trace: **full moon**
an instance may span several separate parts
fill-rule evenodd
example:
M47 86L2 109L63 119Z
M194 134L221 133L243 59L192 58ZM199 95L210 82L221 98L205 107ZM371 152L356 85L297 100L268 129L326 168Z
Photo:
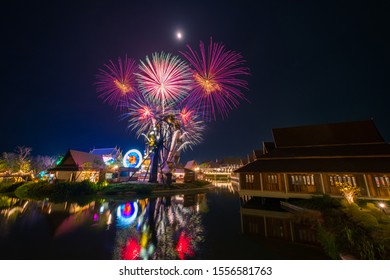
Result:
M182 39L182 33L181 32L177 32L176 35L176 36L178 39Z

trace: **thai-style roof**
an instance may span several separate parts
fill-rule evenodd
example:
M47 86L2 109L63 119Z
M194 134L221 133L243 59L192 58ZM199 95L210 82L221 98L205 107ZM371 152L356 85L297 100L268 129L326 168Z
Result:
M294 157L292 158L313 157L367 157L386 156L390 156L390 145L386 143L380 143L376 144L367 144L349 145L327 146L296 147L294 148L280 148L276 149L269 153L263 155L259 158L287 158Z
M100 155L110 156L117 157L121 154L121 152L118 148L114 147L116 148L101 148L97 149L95 148L90 151L91 154Z
M101 155L97 155L80 151L72 150L68 150L61 162L54 168L50 171L76 171L83 170L86 168L95 170L99 170L104 168L104 163Z
M241 165L241 160L240 158L232 157L229 157L225 158L220 161L221 165Z
M263 154L263 150L253 150L253 155L254 159L256 159L260 158Z
M334 145L379 143L383 143L384 139L380 134L373 121L374 120L365 120L363 121L358 121L337 123L305 126L282 128L276 128L272 130L274 140L276 148L289 147L294 147Z
M390 172L390 145L384 142L383 138L375 126L372 120L368 121L363 121L312 126L307 126L273 130L275 142L276 142L274 149L272 149L272 145L263 143L263 146L267 151L255 160L236 170L235 172L345 172Z
M248 164L249 162L248 163L248 158L246 157L247 158L242 158L241 160L241 164L244 165Z
M238 173L269 172L273 172L277 173L282 172L293 172L297 173L302 172L325 172L327 173L336 172L334 173L343 172L347 173L352 172L363 173L367 172L374 173L376 172L381 173L386 173L390 172L390 157L378 157L374 158L315 158L293 159L295 158L287 159L265 159L257 160L242 167L234 171Z
M263 153L266 153L270 152L275 149L275 143L273 142L263 142Z
M220 163L214 161L211 161L204 163L203 167L210 168L218 168L220 167Z
M191 160L189 161L185 164L184 168L191 169L193 169L197 167L197 164L195 160Z
M248 161L249 163L254 161L255 157L254 159L254 154L252 153L247 155L248 159Z

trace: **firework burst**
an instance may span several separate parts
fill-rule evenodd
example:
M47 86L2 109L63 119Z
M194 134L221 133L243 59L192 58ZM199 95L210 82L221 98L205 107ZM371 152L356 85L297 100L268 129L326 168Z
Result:
M184 150L189 147L191 148L193 146L200 143L202 140L202 135L205 128L205 123L201 119L198 113L193 109L189 109L188 107L184 107L180 112L178 118L179 118L183 128L181 136L182 144L179 150Z
M132 102L127 105L128 112L123 115L123 119L129 119L129 128L135 132L139 136L146 132L150 130L155 123L157 118L159 118L161 114L159 108L149 102L140 95L132 100Z
M135 61L136 60L131 59L126 56L124 60L118 57L118 62L117 64L110 60L108 64L105 64L103 69L99 69L99 73L97 76L96 88L100 98L105 102L113 106L117 109L123 110L131 99L138 94L136 78L135 74L138 70L138 66Z
M146 152L150 157L150 182L156 182L158 170L165 173L178 163L181 152L201 142L203 133L205 129L205 120L216 120L218 114L224 119L232 109L238 106L241 100L246 100L241 90L247 88L247 82L239 77L249 74L249 69L243 66L244 60L240 54L226 49L221 43L213 43L210 38L210 46L206 49L204 44L200 41L200 52L195 51L187 45L188 50L180 53L188 60L190 66L183 60L176 56L162 52L152 54L151 59L148 57L138 65L131 59L126 58L123 60L119 58L117 64L110 60L103 69L99 69L98 80L96 84L99 96L104 101L122 110L126 109L123 118L128 120L128 128L134 131L136 136L145 136Z
M249 69L243 66L245 62L240 54L233 51L226 50L224 46L220 43L213 43L210 38L210 44L207 52L202 40L200 43L200 54L187 45L188 51L181 53L190 63L193 68L193 77L195 85L191 93L185 101L193 106L195 105L202 113L203 119L209 120L212 119L216 120L218 114L223 118L227 117L228 113L239 105L240 100L247 100L240 89L247 89L247 82L239 77L249 74Z
M147 56L145 64L142 60L140 63L140 71L137 75L141 90L148 99L157 104L161 104L164 108L167 105L177 103L185 97L191 89L193 85L192 75L190 70L186 63L178 58L178 56L174 56L162 52L160 53L154 53L151 60Z

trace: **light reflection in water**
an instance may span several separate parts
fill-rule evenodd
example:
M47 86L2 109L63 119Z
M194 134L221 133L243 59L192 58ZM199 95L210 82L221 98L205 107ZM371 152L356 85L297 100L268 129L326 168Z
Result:
M135 203L140 207L139 215L135 218L136 222L125 227L117 221L116 247L114 253L114 259L182 259L195 258L200 244L204 240L203 231L203 226L201 222L200 205L205 203L206 196L202 194L194 195L179 195L171 197L161 197L153 199L139 200Z
M115 235L113 254L113 259L191 259L196 258L201 244L204 240L204 231L201 218L202 212L208 210L205 194L194 194L192 195L178 195L170 197L164 197L140 199L123 203L102 201L94 201L83 205L68 202L60 203L53 203L47 200L39 201L23 201L19 199L6 199L1 208L0 222L1 234L5 238L8 233L7 229L11 229L15 224L26 221L31 224L37 223L38 219L46 221L46 217L54 215L53 217L61 216L61 220L56 220L52 236L53 240L66 237L82 229L88 229L92 231L113 231ZM116 228L111 228L113 223Z
M85 203L54 203L48 200L38 201L27 201L14 198L0 197L0 245L7 245L8 251L18 248L20 241L9 242L17 229L25 233L23 241L27 246L37 242L30 236L33 231L46 231L41 239L42 245L59 251L49 256L43 251L39 258L70 258L78 257L85 251L91 250L79 258L122 259L164 259L198 259L213 256L235 259L248 257L242 248L252 243L243 237L244 242L231 245L232 238L237 238L237 233L244 233L244 236L257 236L263 238L282 239L296 243L302 243L311 239L311 229L302 224L296 226L296 220L289 214L276 217L271 212L258 209L240 209L239 196L237 192L238 185L233 182L214 182L216 187L207 194L197 194L138 199L126 201L109 201L102 199ZM253 201L253 197L241 197L241 205ZM23 252L15 252L13 256L24 258ZM258 245L253 243L248 250L255 251ZM34 259L37 253L31 251L30 258ZM208 252L219 252L214 255ZM273 244L271 241L264 244ZM205 227L207 225L207 237ZM94 252L100 252L99 256Z
M127 202L127 203L119 205L117 208L117 226L123 228L123 227L127 227L129 226L136 220L138 212L138 206L137 202Z

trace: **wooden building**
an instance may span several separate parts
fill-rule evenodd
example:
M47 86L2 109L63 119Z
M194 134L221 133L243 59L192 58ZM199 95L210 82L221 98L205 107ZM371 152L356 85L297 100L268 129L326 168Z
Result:
M263 142L262 154L258 156L258 151L253 154L254 159L235 171L239 174L240 188L240 195L286 198L309 198L313 195L322 194L328 194L332 196L338 196L342 195L335 183L342 182L347 183L360 188L360 196L367 199L390 200L390 145L385 142L372 120L349 122L285 128L272 129L274 143Z
M103 178L99 178L103 175L102 171L104 170L105 166L102 156L84 152L72 150L68 150L64 157L61 161L56 167L49 170L50 174L54 174L54 180L59 181L66 181L77 182L87 180L89 180L93 182L97 182Z

